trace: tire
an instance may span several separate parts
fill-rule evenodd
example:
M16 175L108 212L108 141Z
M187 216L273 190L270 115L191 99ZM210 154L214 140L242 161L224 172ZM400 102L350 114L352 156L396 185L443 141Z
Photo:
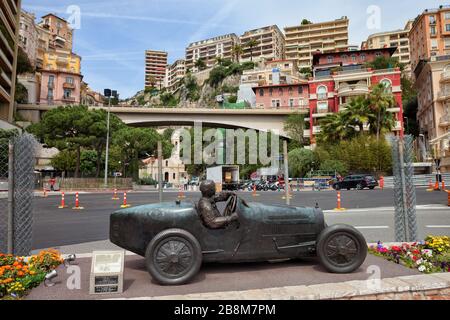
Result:
M333 225L333 226L325 228L318 237L316 249L318 257L321 263L328 272L341 274L350 273L356 270L362 265L366 258L368 249L366 241L362 234L358 230L351 226L347 225ZM336 251L332 248L337 246L339 246Z
M365 188L360 184L359 183L356 187L357 190L362 190Z
M163 285L180 285L188 283L198 272L202 263L202 253L200 244L192 234L182 229L171 229L160 232L150 242L147 247L145 255L147 269L154 280Z
M341 190L341 188L339 184L336 184L334 187L335 190L337 191Z
M369 187L370 190L374 190L376 188L374 187Z

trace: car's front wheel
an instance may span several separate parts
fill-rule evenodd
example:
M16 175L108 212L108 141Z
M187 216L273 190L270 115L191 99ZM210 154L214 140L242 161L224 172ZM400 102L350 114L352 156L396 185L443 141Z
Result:
M155 236L147 246L145 257L147 270L154 279L161 284L166 285L181 285L190 281L198 272L202 263L202 253L200 244L192 234L182 229L170 229L161 232Z
M366 259L368 249L364 237L358 230L351 226L347 225L334 225L325 229L324 229L318 238L316 249L318 257L321 263L329 272L336 273L350 273L358 269Z

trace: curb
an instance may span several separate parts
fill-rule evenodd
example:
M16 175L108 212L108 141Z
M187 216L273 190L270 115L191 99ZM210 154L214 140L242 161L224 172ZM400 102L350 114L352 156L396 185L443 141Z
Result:
M358 299L362 300L377 299L388 299L407 300L409 296L414 297L418 297L448 295L450 300L450 273L428 275L406 276L376 280L348 281L349 282L323 284L307 286L299 286L285 287L240 291L218 292L195 294L152 297L127 298L105 299L106 300L303 300Z

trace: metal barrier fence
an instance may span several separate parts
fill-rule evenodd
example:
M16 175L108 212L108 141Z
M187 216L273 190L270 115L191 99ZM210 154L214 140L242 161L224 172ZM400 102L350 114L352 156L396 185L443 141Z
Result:
M429 185L430 179L434 187L434 184L436 180L436 174L429 174L427 175L414 175L412 179L412 182L414 186L419 187L425 187ZM393 188L394 186L394 177L384 177L385 185L386 188ZM443 173L442 176L443 180L450 185L450 173Z
M37 143L34 137L29 134L22 134L7 140L3 138L0 142L0 177L7 192L2 192L0 202L0 252L8 252L17 255L28 255L32 248L33 203L34 179L35 154Z

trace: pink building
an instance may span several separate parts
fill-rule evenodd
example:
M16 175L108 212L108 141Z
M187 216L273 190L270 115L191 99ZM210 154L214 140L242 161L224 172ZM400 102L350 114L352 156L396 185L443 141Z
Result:
M285 108L305 110L308 109L309 105L308 97L309 98L308 84L306 81L303 83L270 85L254 87L253 90L256 95L256 107L266 109L274 108L279 109L287 109Z
M80 100L81 92L80 93L82 76L80 74L61 71L53 70L42 70L40 104L48 105L59 104L57 105L68 104L79 104Z

